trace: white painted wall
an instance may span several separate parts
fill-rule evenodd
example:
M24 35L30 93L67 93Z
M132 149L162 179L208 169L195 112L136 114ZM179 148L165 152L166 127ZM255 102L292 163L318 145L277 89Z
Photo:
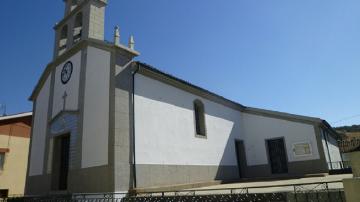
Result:
M322 136L322 142L326 159L326 162L330 163L331 161L332 165L328 164L328 168L337 169L341 169L341 165L339 162L343 161L342 160L340 151L336 139L331 136L326 130L322 130L321 132ZM327 140L327 144L326 146L326 142Z
M318 150L317 145L314 126L308 124L284 120L256 115L245 113L243 113L242 117L243 123L242 138L244 139L244 143L246 152L247 164L251 166L256 165L268 164L267 153L266 148L265 139L269 139L279 137L285 137L285 142L288 160L289 162L306 160L319 159L319 154ZM303 142L310 142L312 150L312 155L306 156L295 156L292 149L294 143L300 143Z
M36 99L35 113L33 118L34 122L32 135L31 154L29 164L30 162L29 169L29 176L42 175L43 173L44 160L45 150L45 145L47 126L47 120L48 110L50 91L51 75L49 75L46 81L40 91Z
M78 110L78 102L79 88L79 84L81 64L81 51L79 51L79 52L61 64L56 67L55 72L54 93L52 117L54 117L60 112L64 109L64 101L63 97L65 90L67 94L65 110ZM69 61L73 62L73 70L71 78L68 83L64 85L61 81L61 72L65 63Z
M110 74L110 53L106 51L91 47L90 46L87 50L85 95L84 100L84 114L83 125L82 148L82 168L105 165L108 163L108 147L109 125L109 96Z
M323 130L321 130L321 134L322 144L324 150L324 154L325 156L326 162L330 162L329 158L330 159L327 147L326 145L325 134ZM330 167L329 164L328 167Z
M161 82L136 73L135 80L135 122L136 144L136 160L137 164L157 164L180 165L237 165L234 138L240 138L241 129L241 114L240 112L189 93ZM205 116L207 135L207 139L195 137L193 102L195 99L199 99L203 102L205 109Z
M341 156L340 151L338 147L338 143L337 143L336 139L329 135L328 138L329 136L329 143L328 141L329 150L332 162L337 162L341 161Z

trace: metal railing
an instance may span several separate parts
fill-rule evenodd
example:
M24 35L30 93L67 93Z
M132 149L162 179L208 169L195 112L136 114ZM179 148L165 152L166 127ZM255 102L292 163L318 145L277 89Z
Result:
M351 165L350 161L338 161L336 162L327 162L328 164L328 168L332 170L336 170L351 169Z
M206 189L192 189L176 191L139 192L130 194L124 192L120 193L105 193L83 194L62 195L42 196L12 197L4 199L0 199L0 202L32 202L36 201L45 202L126 202L159 201L232 201L285 201L293 201L295 202L310 201L318 202L323 201L345 201L342 181L330 181L332 182L303 183L286 185L282 184L276 185L239 187L228 188Z

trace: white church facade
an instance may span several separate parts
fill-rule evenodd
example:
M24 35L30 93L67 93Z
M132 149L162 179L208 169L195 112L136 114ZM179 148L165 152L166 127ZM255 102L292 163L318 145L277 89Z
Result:
M119 33L116 29L114 43L104 42L104 17L107 0L65 0L66 6L65 17L54 27L56 34L53 61L47 65L30 98L33 102L33 123L25 194L32 195L46 194L61 191L80 193L119 192L140 188L170 186L218 180L236 180L244 178L299 176L318 173L327 173L336 162L341 162L341 156L336 141L336 133L326 121L321 119L247 107L229 100L140 62L132 61L139 54L134 48L133 37L129 41L129 46L119 44Z

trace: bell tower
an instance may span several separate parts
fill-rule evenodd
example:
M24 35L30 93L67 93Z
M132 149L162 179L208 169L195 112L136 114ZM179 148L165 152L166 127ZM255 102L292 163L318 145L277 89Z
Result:
M64 0L65 4L65 9L64 18L54 26L55 32L54 59L61 55L79 42L84 39L91 39L104 40L104 28L105 8L107 4L107 0Z

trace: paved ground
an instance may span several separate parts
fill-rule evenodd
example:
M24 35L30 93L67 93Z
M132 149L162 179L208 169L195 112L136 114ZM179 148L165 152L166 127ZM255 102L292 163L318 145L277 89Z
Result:
M293 190L300 191L319 190L328 188L329 189L339 189L343 188L342 182L337 182L347 178L352 178L352 174L345 174L341 175L329 175L321 177L312 177L292 179L282 180L275 180L256 182L231 183L227 184L215 185L196 189L196 194L204 194L209 193L208 189L226 189L228 190L211 191L212 194L221 193L229 193L231 188L233 193L263 193L278 192L282 192L295 191ZM314 183L316 184L302 185L308 183ZM326 181L329 184L325 184Z

